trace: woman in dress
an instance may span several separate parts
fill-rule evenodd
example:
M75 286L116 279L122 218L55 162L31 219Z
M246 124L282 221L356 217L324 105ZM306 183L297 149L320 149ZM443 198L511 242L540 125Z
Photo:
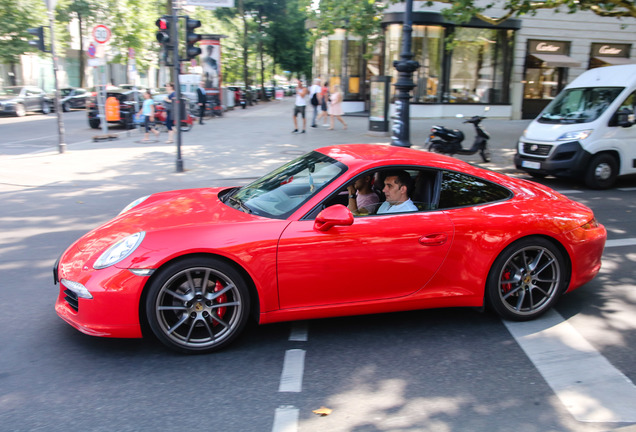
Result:
M342 118L343 113L342 104L343 97L339 85L334 85L334 92L330 96L330 104L329 108L330 120L330 126L329 130L334 130L334 118L336 118L342 123L345 130L347 129L347 124Z

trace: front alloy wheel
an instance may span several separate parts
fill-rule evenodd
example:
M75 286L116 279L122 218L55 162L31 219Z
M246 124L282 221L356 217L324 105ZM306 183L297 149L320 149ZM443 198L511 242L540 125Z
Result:
M245 326L248 318L250 305L248 289L241 275L231 266L224 262L211 258L190 258L165 267L152 283L146 301L146 313L150 327L158 339L168 347L181 352L191 354L215 351L229 344L239 335Z
M504 250L494 263L488 278L486 297L490 306L503 318L518 321L530 320L538 317L547 311L555 304L562 292L566 289L567 281L565 261L560 251L548 240L541 238L528 238L515 243Z

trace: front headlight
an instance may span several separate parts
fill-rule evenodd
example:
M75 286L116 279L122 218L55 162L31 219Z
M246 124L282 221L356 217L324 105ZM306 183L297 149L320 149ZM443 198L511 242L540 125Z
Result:
M94 269L102 269L113 265L121 261L131 254L141 243L146 233L142 231L128 236L109 247L95 262L93 266Z
M557 140L583 140L590 136L590 134L594 131L592 130L580 130L582 131L578 131L568 132L560 136Z
M118 215L120 215L135 207L140 204L148 198L150 197L150 195L146 195L135 200L126 206Z

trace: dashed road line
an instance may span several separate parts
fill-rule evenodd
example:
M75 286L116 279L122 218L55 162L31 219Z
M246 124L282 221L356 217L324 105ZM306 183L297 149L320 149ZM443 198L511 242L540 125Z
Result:
M302 383L304 370L305 350L299 349L286 350L284 361L279 387L279 392L302 392Z
M274 423L273 422L272 432L295 432L298 430L299 410L293 406L282 406L277 408L275 412Z
M621 372L617 369L603 356L572 326L555 311L551 310L538 320L523 322L503 321L509 331L566 408L579 422L636 422L636 386Z
M290 334L289 341L306 342L308 339L308 327L306 321L301 321L292 323L292 328Z
M606 240L605 246L606 248L611 247L629 246L633 246L636 245L636 238L626 238L624 239L623 239Z

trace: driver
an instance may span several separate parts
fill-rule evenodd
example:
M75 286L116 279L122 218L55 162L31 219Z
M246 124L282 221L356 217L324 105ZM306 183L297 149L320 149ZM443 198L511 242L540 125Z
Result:
M417 211L418 209L409 197L412 183L410 175L405 170L393 170L386 173L383 191L386 197L386 201L378 209L377 214L395 213Z

